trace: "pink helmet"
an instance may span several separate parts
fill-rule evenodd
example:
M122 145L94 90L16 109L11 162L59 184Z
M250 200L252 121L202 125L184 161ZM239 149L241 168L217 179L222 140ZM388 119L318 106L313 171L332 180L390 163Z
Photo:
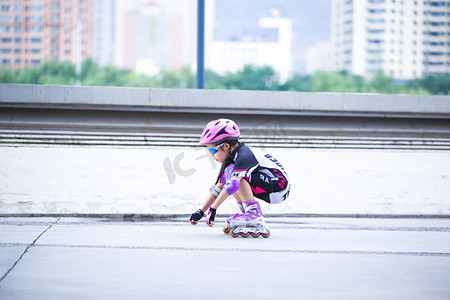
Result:
M204 129L202 135L200 139L200 144L219 144L225 141L230 140L237 140L240 135L240 131L238 127L235 122L229 119L217 119L219 120L214 120L208 123Z

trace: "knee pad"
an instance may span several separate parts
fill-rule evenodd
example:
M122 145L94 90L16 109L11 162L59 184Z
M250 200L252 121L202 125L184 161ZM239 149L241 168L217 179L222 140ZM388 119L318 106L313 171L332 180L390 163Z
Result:
M240 181L234 178L230 178L224 186L225 189L228 194L231 195L233 194L239 189L240 185Z

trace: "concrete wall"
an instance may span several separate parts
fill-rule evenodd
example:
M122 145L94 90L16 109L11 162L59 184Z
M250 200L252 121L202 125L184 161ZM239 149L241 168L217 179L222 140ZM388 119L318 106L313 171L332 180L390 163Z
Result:
M105 87L49 86L33 85L1 84L0 89L0 104L39 106L54 105L77 107L94 107L165 111L192 108L201 112L222 111L232 111L236 113L307 115L317 113L335 113L351 115L357 114L370 115L380 114L385 116L394 115L432 115L450 117L450 96L391 95L375 94L316 93L286 92L256 91L220 90L127 88Z

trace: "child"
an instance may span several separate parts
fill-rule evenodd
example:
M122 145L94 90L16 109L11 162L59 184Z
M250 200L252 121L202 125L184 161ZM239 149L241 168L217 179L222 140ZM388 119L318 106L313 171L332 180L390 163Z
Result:
M234 121L227 119L218 119L208 123L205 128L200 139L200 144L204 144L217 161L222 164L216 180L216 184L211 187L210 193L201 209L190 215L190 223L195 226L209 208L206 218L206 225L213 227L217 208L227 199L229 195L233 195L236 200L241 212L230 216L227 220L229 226L224 228L224 232L236 237L240 234L244 237L252 236L257 238L260 234L264 237L270 236L270 232L266 227L259 203L255 199L255 197L270 203L280 203L288 197L290 189L289 179L283 167L275 158L268 154L262 156L254 154L250 148L238 141L240 130Z

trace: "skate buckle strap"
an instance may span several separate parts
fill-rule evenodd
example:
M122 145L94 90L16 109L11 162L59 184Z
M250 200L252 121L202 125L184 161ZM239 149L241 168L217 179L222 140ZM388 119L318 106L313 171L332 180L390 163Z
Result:
M257 217L263 216L264 218L264 215L261 210L260 205L257 201L253 200L251 201L249 201L246 206L246 212L250 213L256 216Z

